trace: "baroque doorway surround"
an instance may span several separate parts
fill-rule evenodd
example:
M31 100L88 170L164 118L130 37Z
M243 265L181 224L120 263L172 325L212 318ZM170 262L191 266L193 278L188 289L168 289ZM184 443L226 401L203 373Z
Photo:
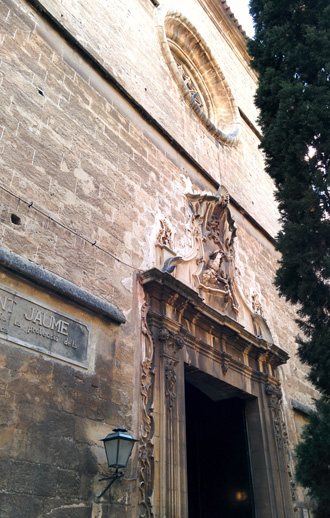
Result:
M288 360L288 354L273 343L256 296L250 309L244 301L234 276L235 251L233 246L236 228L228 207L228 192L214 194L194 193L185 196L189 200L192 246L186 255L176 253L169 224L162 220L157 244L159 268L152 268L141 275L140 282L144 290L145 302L142 309L141 412L141 436L138 465L139 501L139 517L172 518L188 518L185 385L189 371L189 381L205 376L203 381L206 391L210 379L213 386L225 387L235 396L239 393L244 400L246 428L253 496L253 511L256 518L294 518L295 489L291 471L285 423L281 401L282 395L276 369Z

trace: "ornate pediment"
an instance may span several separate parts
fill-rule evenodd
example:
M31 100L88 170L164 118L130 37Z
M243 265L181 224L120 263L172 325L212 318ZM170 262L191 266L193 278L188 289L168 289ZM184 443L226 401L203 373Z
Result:
M251 332L257 336L263 337L267 341L272 342L271 334L264 317L258 294L254 291L249 302L241 290L238 282L235 252L235 244L237 228L229 207L229 195L226 189L222 188L216 193L204 192L189 192L185 194L185 201L188 214L187 219L184 223L184 233L175 241L173 237L174 232L168 220L164 219L160 221L156 244L157 252L157 266L198 292L204 301L213 308L239 322Z

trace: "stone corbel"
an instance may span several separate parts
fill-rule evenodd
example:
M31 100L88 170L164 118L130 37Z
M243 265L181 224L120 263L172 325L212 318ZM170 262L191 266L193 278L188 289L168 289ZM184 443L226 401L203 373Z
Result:
M224 376L225 376L230 366L232 360L232 356L229 354L225 352L221 352L220 354L220 358L221 368Z

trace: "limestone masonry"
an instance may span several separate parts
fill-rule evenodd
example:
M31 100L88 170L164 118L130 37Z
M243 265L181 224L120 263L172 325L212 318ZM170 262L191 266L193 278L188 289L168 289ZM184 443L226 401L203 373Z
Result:
M257 78L249 65L245 36L223 0L74 0L2 0L0 7L0 192L1 202L0 285L0 459L1 465L0 516L6 518L150 518L239 517L279 518L312 516L308 499L294 481L294 448L317 394L305 378L306 370L296 358L295 309L278 296L272 281L280 258L273 244L279 225L272 181L265 172L254 100ZM109 472L101 439L117 426L124 426L137 440L125 474L101 499L97 497L107 483L98 479Z

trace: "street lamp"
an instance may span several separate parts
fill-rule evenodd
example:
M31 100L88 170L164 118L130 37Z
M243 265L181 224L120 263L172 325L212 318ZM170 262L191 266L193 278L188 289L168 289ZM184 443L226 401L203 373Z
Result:
M109 468L115 469L115 472L110 476L101 478L100 480L110 480L109 484L106 487L98 496L100 499L111 486L115 481L123 477L123 471L119 471L120 468L126 468L130 456L134 445L136 441L127 431L125 428L115 428L112 433L110 433L102 440L104 445Z

